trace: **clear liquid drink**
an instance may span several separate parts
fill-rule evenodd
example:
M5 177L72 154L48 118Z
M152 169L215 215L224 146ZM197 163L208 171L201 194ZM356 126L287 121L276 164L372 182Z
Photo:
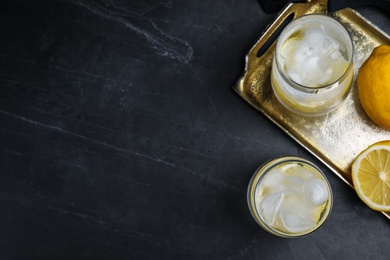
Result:
M264 165L254 174L248 187L248 204L252 215L258 224L267 231L275 235L283 237L297 237L306 235L318 229L324 222L327 218L331 210L333 201L331 188L325 176L320 169L310 162L304 159L296 157L283 157L274 160Z
M351 87L354 72L353 65L353 44L350 36L344 26L334 19L326 15L312 14L300 17L292 21L282 32L278 39L272 67L271 78L272 87L275 95L282 105L294 113L305 116L319 116L327 114L337 108L347 96Z

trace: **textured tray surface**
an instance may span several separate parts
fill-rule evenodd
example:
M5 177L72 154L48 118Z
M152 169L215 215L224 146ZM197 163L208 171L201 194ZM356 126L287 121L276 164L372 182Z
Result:
M259 110L299 143L313 154L326 165L345 182L352 187L350 168L352 162L357 155L368 146L378 141L390 139L390 131L377 126L367 117L360 104L357 94L357 86L355 80L350 93L344 103L335 111L325 116L313 118L299 116L290 112L279 103L273 94L270 81L270 71L275 48L275 43L260 57L256 55L261 46L269 36L269 28L248 54L245 72L234 87L235 91L250 104ZM390 37L352 9L347 8L330 14L344 25L350 33L354 43L355 78L358 70L362 64L369 56L373 49L380 44L390 44ZM326 9L312 7L305 13L318 12L326 12ZM288 13L282 12L279 17L287 17ZM294 4L286 8L294 11ZM384 214L390 218L388 213Z

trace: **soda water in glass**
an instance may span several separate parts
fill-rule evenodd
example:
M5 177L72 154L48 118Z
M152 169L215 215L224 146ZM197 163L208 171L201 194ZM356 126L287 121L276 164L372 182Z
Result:
M304 236L317 230L325 221L329 215L332 207L333 201L331 188L327 179L320 169L312 163L304 159L296 157L281 157L267 163L258 169L253 176L248 187L248 205L252 215L256 222L264 229L274 235L287 238Z
M272 67L271 78L272 87L275 95L281 104L294 113L304 116L319 116L327 114L337 108L347 96L351 87L354 72L353 57L353 45L352 40L348 32L342 24L329 16L318 14L311 14L297 18L285 27L278 39Z

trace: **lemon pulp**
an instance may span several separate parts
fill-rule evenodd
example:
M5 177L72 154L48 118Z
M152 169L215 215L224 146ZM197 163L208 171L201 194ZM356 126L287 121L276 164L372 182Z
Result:
M381 141L370 146L357 156L352 165L352 176L353 184L358 195L364 203L365 203L371 208L378 211L390 211L390 141Z

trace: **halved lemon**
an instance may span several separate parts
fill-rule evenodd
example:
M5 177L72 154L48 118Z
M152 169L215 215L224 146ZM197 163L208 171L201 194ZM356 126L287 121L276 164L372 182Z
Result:
M390 141L381 141L370 146L363 151L357 156L352 165L352 178L355 189L360 199L372 209L379 211L390 211Z

